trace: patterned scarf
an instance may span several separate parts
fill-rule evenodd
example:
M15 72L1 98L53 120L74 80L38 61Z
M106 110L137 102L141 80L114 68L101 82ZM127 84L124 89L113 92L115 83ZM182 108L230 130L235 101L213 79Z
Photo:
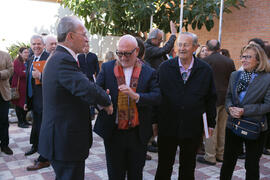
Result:
M238 94L243 91L246 91L250 81L253 73L255 72L253 71L251 72L243 71L239 80L239 82L237 86L237 92Z
M131 127L135 127L139 125L138 110L137 111L136 101L132 99L127 95L120 91L118 91L118 129L122 129L123 130L127 129ZM138 81L142 66L141 61L137 60L134 66L130 82L130 87L135 93L138 83ZM115 63L114 70L114 74L117 80L118 86L123 85L121 84L126 84L125 80L125 76L123 71L123 67L121 65L117 60Z

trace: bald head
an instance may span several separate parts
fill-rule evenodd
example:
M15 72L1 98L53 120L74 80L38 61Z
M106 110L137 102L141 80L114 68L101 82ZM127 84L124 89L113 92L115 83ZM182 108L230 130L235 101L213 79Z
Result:
M206 43L207 50L213 53L214 52L218 52L216 51L220 50L220 44L218 40L212 39L214 40L208 40Z
M136 38L130 35L125 35L120 38L117 48L117 53L116 53L118 57L119 61L124 68L132 67L136 63L137 57L139 50Z
M131 35L125 35L121 37L119 41L118 46L122 45L123 44L129 45L135 48L136 46L137 48L138 44L136 38Z
M53 36L49 35L45 37L45 47L47 52L51 53L56 49L57 43L57 39Z

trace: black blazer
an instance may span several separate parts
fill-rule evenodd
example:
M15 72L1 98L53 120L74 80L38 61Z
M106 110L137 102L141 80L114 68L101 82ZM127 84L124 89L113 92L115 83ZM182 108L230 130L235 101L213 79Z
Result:
M34 54L27 62L26 77L26 101L25 101L27 105L28 109L32 109L37 112L42 113L43 102L42 99L42 84L38 85L35 85L35 80L33 77L31 81L32 85L32 90L33 96L30 98L28 95L28 85L30 69L32 63L34 58ZM39 60L42 61L46 61L49 56L49 53L45 51L44 50Z
M162 103L160 107L160 115L158 120L159 136L169 136L181 138L186 138L201 137L203 132L203 123L202 114L206 112L209 127L215 128L216 104L216 94L213 77L212 69L208 64L198 59L194 58L194 64L186 84L183 81L181 75L178 60L178 56L161 64L159 71L159 83L162 96Z
M81 71L87 76L89 80L93 81L93 76L95 73L97 77L98 74L100 69L99 68L98 58L97 58L96 54L90 52L86 54L80 54L78 55L78 59L80 66Z
M230 76L233 71L235 71L235 66L233 60L232 60L229 58L218 53L219 52L214 52L214 53L210 55L203 59L204 60L212 67L214 80L217 93L217 106L224 105L225 103L225 98L228 87Z
M144 64L143 63L142 68L140 75L136 92L140 94L140 98L137 104L140 125L139 126L139 133L140 139L143 144L147 144L149 139L152 135L152 122L151 118L152 112L151 114L152 109L151 106L159 104L161 99L160 92L157 81L155 70ZM97 78L97 84L101 86L104 90L109 89L110 91L111 99L113 104L114 110L113 114L109 116L104 110L100 111L97 118L95 125L94 130L98 135L105 139L109 139L112 136L113 132L117 127L115 123L116 119L117 104L118 96L118 86L116 78L113 71L114 65L117 60L113 60L105 63L103 63L101 70Z
M79 69L75 59L73 57L66 49L60 46L58 46L48 61L45 67L43 75L43 101L44 105L43 110L43 116L39 140L39 153L46 158L50 160L52 159L64 161L81 161L86 159L89 154L89 149L92 143L92 133L89 110L89 106L97 103L107 107L111 102L108 95L98 86L89 80Z

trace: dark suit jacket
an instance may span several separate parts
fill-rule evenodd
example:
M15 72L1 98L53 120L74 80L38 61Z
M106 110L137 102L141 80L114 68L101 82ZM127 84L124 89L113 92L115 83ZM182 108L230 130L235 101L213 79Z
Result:
M203 122L202 115L205 111L207 114L208 126L214 128L215 126L216 106L216 94L213 77L212 69L207 63L195 58L192 71L185 85L183 81L181 75L178 61L178 57L162 63L159 70L159 83L162 96L162 103L160 107L160 115L158 120L159 136L169 136L181 138L194 138L201 137L203 132Z
M174 46L174 43L176 39L176 37L175 35L171 35L169 39L166 44L162 47L159 47L155 46L152 44L150 39L148 40L144 43L145 47L145 54L144 59L150 64L152 68L157 69L162 62L168 59L166 56L166 54L168 54Z
M30 69L32 63L34 58L34 54L32 57L28 59L27 63L26 76L26 102L28 109L32 109L37 112L40 113L42 113L43 106L42 91L42 84L38 85L35 85L35 80L33 77L31 81L32 85L32 90L33 96L30 98L28 95L28 85ZM48 60L46 59L49 57L49 53L48 53L45 51L44 50L39 60L40 61Z
M258 73L258 76L254 78L250 84L249 85L243 101L237 105L235 104L240 101L238 100L237 102L234 98L238 98L238 94L237 92L236 85L238 81L237 77L240 77L237 75L243 71L236 71L231 74L228 90L226 98L226 109L229 115L229 107L234 106L240 107L244 108L244 112L243 116L245 117L249 117L255 120L260 121L264 118L266 118L266 113L270 112L270 74L268 73ZM262 130L264 131L267 130L267 121L265 121L265 124ZM231 124L230 123L230 117L227 122L227 123L228 128Z
M78 59L80 66L81 71L87 76L89 80L93 81L93 76L94 74L98 75L100 69L99 68L98 58L97 58L96 54L90 52L86 54L82 54L78 55Z
M136 92L140 94L140 98L137 104L140 125L139 126L139 133L140 139L143 144L147 144L152 134L151 106L160 104L160 92L157 81L156 76L153 69L148 66L143 64L139 79L137 88ZM114 109L114 114L109 116L104 110L99 112L97 119L95 124L94 131L104 139L108 139L112 136L113 132L117 127L115 122L116 120L117 103L118 97L118 86L116 78L113 71L114 65L116 61L115 60L103 63L101 71L97 78L97 84L101 86L104 90L109 89Z
M79 69L75 59L73 57L66 49L60 46L58 46L48 61L45 67L43 75L43 101L44 105L42 122L39 141L39 153L46 158L50 160L53 159L63 161L83 161L88 157L90 148L92 141L92 132L89 114L89 105L97 103L107 107L110 103L109 95L98 86L92 82L90 82L87 78Z
M233 61L229 58L220 54L217 52L216 52L212 54L203 59L204 60L212 67L214 78L215 85L217 93L217 106L224 105L225 103L225 98L229 82L230 76L233 71L235 71L235 66Z

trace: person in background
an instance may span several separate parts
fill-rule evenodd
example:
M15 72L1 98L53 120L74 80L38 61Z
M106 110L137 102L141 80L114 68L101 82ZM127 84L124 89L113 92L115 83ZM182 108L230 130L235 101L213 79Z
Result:
M51 54L54 50L55 51L57 44L57 40L54 36L48 35L46 36L45 37L45 48L47 52Z
M206 57L207 55L208 57L208 54L207 49L205 45L201 45L196 55L197 58L202 59Z
M266 155L270 155L270 113L268 113L267 116L268 129L268 133L266 139L264 148L263 153L264 154ZM266 45L265 47L265 51L268 58L268 63L270 60L270 45Z
M220 49L220 44L218 40L213 39L206 42L207 51L209 55L203 59L206 62L210 65L213 71L213 75L217 94L217 99L216 106L217 112L216 121L216 125L214 129L213 136L209 137L210 138L205 139L205 153L204 157L200 156L197 159L198 162L210 165L214 165L218 162L223 162L224 145L225 137L225 132L227 117L227 113L224 106L225 102L225 98L228 86L231 73L236 70L235 69L234 61L227 57L222 55L219 53Z
M150 64L152 68L157 69L162 62L168 59L166 55L169 54L174 46L174 43L176 39L177 28L176 30L175 25L171 20L170 25L171 35L169 39L163 47L160 47L160 45L163 40L163 33L161 30L157 29L152 30L149 34L149 36L145 43L145 57L144 59Z
M0 142L1 140L0 145L1 151L8 155L12 155L13 151L9 148L9 134L8 130L9 126L8 116L9 110L9 102L11 98L11 96L10 85L9 80L13 73L13 67L11 58L9 54L3 51L0 51Z
M98 59L97 55L91 52L89 52L89 49L90 47L88 42L84 48L84 53L82 53L77 56L78 57L79 67L81 71L85 74L90 81L95 82L95 80L100 70L99 65ZM90 107L90 119L93 120L94 120L95 116L95 111L94 107Z
M38 148L39 140L40 129L42 121L43 109L43 103L42 80L41 82L42 73L37 69L33 67L34 62L42 61L46 61L50 54L45 50L45 44L42 36L38 35L33 35L30 40L31 45L31 49L32 49L34 53L32 57L27 61L26 76L26 98L24 108L25 111L32 110L33 114L33 120L31 132L30 137L30 143L32 146L30 150L25 153L25 157L31 155L37 152ZM31 171L41 169L49 166L50 165L47 159L46 159L40 155L33 165L28 166L26 170ZM36 80L38 80L42 83L36 83Z
M110 60L115 60L116 59L115 56L114 52L110 51L108 51L105 56L105 62L112 61Z
M29 124L26 120L26 117L27 111L24 110L25 99L26 91L26 62L28 58L29 54L29 51L27 47L21 47L19 50L19 54L17 58L15 59L13 63L14 69L14 74L13 74L11 87L14 88L18 87L19 97L19 99L12 100L12 102L15 106L15 109L18 120L18 127L24 128L28 128Z
M233 173L241 147L245 143L246 154L245 158L246 180L260 180L259 162L262 155L266 134L267 126L266 113L270 112L270 65L263 49L257 44L253 43L247 45L242 49L240 58L243 66L243 71L236 71L231 74L229 86L226 98L226 111L230 114L227 122L224 153L223 162L220 173L220 180L228 180L232 178ZM251 119L254 121L263 123L259 137L255 139L249 139L239 136L232 131L232 120L235 118Z
M230 58L230 54L228 50L226 49L220 49L220 54L228 57L229 58Z

